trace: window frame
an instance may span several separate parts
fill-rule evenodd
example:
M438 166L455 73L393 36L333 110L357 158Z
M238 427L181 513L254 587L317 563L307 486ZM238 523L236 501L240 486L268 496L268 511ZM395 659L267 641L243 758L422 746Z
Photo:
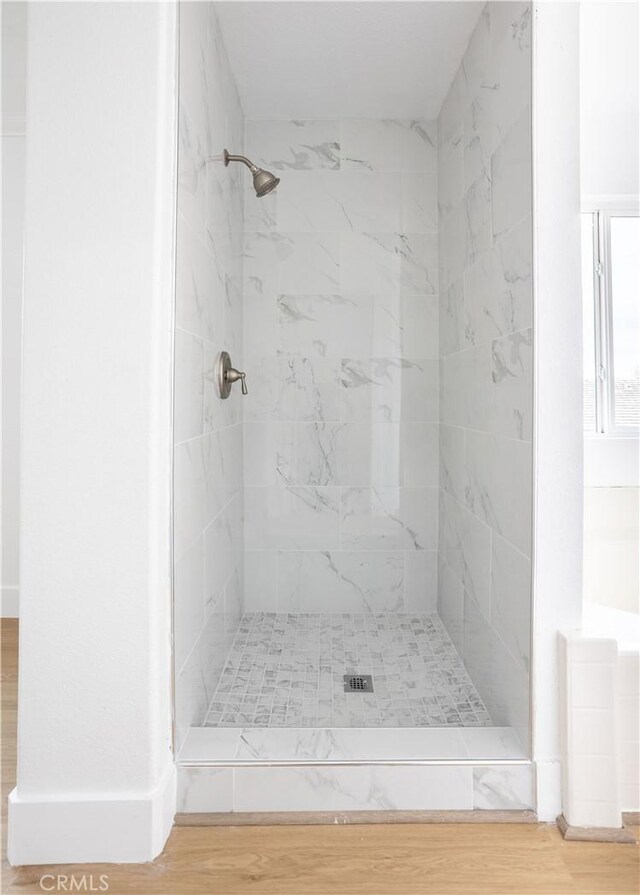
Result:
M592 218L593 258L593 300L595 352L595 429L584 433L601 437L632 438L638 439L640 435L640 426L617 426L615 420L615 357L613 337L613 303L611 249L611 219L619 217L640 217L640 209L636 208L600 208L582 212Z

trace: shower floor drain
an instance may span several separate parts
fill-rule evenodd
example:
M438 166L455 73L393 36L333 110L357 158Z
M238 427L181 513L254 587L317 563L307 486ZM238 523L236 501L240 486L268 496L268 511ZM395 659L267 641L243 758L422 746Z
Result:
M373 684L371 675L357 674L346 674L343 676L344 684L344 692L358 692L373 693Z

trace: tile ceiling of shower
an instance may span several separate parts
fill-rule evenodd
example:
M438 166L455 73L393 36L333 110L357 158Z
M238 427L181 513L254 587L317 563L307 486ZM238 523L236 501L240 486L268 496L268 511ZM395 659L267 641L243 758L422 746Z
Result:
M485 726L492 722L438 616L403 613L349 614L296 614L256 612L244 615L204 725L227 727L404 727ZM374 693L345 693L343 675L357 672L373 675Z

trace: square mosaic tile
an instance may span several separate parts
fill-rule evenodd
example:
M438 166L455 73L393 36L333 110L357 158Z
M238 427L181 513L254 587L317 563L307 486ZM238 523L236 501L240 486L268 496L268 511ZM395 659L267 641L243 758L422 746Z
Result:
M204 726L231 727L361 727L489 726L493 723L438 615L401 613L359 614L297 614L256 612L244 614L207 715ZM344 674L370 674L373 679L373 693L344 693Z

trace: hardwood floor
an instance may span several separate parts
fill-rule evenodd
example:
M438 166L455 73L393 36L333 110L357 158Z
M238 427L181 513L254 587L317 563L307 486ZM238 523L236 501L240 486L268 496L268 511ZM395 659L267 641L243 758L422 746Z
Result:
M259 895L445 895L632 895L638 895L638 848L626 845L564 842L555 826L538 824L402 825L365 826L175 827L162 855L152 863L141 865L64 865L12 868L2 861L2 894L39 893L56 882L49 877L39 885L44 874L67 877L65 891L72 891L70 876L85 877L84 891L98 891L101 874L106 875L110 894L165 895ZM2 789L3 849L6 824L6 798L15 778L15 747L17 688L17 623L10 619L1 621L2 666Z

